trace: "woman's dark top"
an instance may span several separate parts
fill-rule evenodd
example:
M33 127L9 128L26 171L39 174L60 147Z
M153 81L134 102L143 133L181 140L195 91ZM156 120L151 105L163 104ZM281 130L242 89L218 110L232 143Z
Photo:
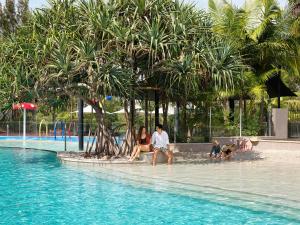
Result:
M150 141L151 137L148 133L144 139L141 138L139 141L139 144L144 145L149 145L150 143Z
M140 139L140 144L142 145L146 145L147 143L147 141L145 137L144 139Z

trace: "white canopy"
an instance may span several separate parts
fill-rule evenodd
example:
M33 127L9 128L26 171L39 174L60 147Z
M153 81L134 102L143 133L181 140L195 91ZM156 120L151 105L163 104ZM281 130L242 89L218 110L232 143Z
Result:
M168 115L174 115L175 113L175 108L173 106L169 105L168 110ZM145 113L144 109L143 111L140 105L136 105L136 107L135 108L137 113ZM113 114L124 114L125 112L125 110L124 109L120 109L120 110L110 113ZM163 114L163 109L161 108L159 108L159 114ZM152 114L155 114L155 111L151 111L148 113ZM129 108L128 111L130 111Z
M124 114L125 113L125 109L124 108L117 111L110 113L111 114ZM137 105L135 108L138 114L139 113L145 113L143 112L145 111L141 110L141 106ZM130 111L128 108L128 113Z
M169 105L168 108L168 115L174 115L175 113L175 108L173 106ZM163 114L163 108L159 108L159 114ZM154 114L155 114L155 110L149 113Z
M95 109L94 111L91 105L87 105L87 106L83 108L83 112L84 114L91 113L95 113ZM78 110L75 111L71 113L78 113Z
M91 105L87 105L87 106L83 108L83 113L86 114L91 113L95 113L95 109L94 111ZM175 113L175 108L173 106L169 105L168 110L168 115L174 115ZM136 104L135 108L137 113L145 113L145 112L139 104ZM117 111L110 113L111 112L107 112L105 113L112 114L124 114L125 112L124 108ZM163 114L163 109L161 108L159 108L159 114ZM148 113L152 114L155 114L155 111L151 111ZM75 111L71 113L78 113L78 110ZM130 111L129 108L128 111Z
M138 113L143 113L143 110L140 110L143 108L138 104L136 102L135 109ZM124 114L125 112L124 108L123 108L119 110L111 113L109 114ZM130 111L129 107L128 106L128 111Z

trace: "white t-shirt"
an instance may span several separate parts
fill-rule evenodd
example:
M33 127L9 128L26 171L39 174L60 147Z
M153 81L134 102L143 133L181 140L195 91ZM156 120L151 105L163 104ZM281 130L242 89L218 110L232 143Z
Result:
M160 135L157 131L155 131L152 136L152 143L155 148L168 148L168 146L167 146L169 143L169 138L167 132L163 131L162 131Z

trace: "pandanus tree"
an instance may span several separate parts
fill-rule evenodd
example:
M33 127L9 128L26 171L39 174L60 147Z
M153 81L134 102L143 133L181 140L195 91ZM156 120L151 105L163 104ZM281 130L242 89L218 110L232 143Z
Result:
M12 104L22 101L34 101L36 96L32 89L37 79L36 74L36 67L34 67L34 47L29 38L20 31L7 37L2 37L0 45L1 50L0 53L0 68L1 74L0 78L1 92L0 96L2 103L1 110L5 112L9 112L12 108Z
M211 22L207 14L188 5L173 0L115 0L111 1L91 0L87 1L53 0L48 8L35 10L28 26L23 26L18 29L17 38L13 43L16 48L16 62L27 75L30 81L35 83L35 94L41 98L48 95L67 95L82 99L94 108L98 125L96 151L97 155L120 155L129 153L134 141L132 117L128 117L128 101L132 102L131 110L134 110L134 98L141 92L139 84L163 91L167 97L175 99L181 97L186 102L192 95L196 96L207 88L214 87L226 90L233 89L235 81L240 79L241 61L240 55L233 51L233 46L229 42L222 45L222 40L214 35L211 29ZM125 143L120 149L115 143L109 130L104 123L105 112L103 98L108 95L118 96L123 99L127 118L127 131Z
M131 74L127 69L122 67L117 59L117 52L113 50L110 45L110 37L107 26L106 28L93 27L93 23L87 24L90 19L81 9L91 6L83 2L80 8L74 6L73 2L66 1L64 2L53 2L53 7L38 14L36 25L37 29L42 28L43 32L39 33L40 37L47 37L46 43L42 45L49 47L45 51L45 65L46 71L43 77L42 75L39 83L48 87L53 87L63 94L67 93L83 100L92 106L96 113L96 117L98 124L97 135L96 154L117 155L122 153L116 144L115 144L110 132L104 124L103 98L107 95L115 95L126 96L128 86L131 80ZM101 7L101 2L95 5L95 7ZM107 9L101 8L104 14ZM65 31L60 31L61 25ZM104 22L99 25L105 26ZM110 22L105 25L110 26ZM96 40L95 36L100 38ZM47 18L46 22L43 18ZM80 24L75 21L80 21Z

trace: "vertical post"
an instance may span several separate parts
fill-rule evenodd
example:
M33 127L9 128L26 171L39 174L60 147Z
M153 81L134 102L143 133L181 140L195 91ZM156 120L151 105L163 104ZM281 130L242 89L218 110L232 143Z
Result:
M240 118L240 132L239 136L241 137L242 135L242 108L240 104L240 114L239 112L240 116L239 114Z
M83 136L84 137L83 123L84 119L83 110L83 101L82 99L78 99L78 131L79 147L79 151L83 151L84 140Z
M155 126L159 124L159 94L157 90L155 90Z
M132 99L130 101L130 130L131 135L130 142L131 140L130 148L130 152L134 151L133 150L133 148L135 141L136 134L135 127L135 100L133 96Z
M135 101L136 100L132 99L130 101L130 123L132 131L134 129L135 115Z
M65 121L64 126L65 130L64 135L64 151L67 151L66 136L66 132L67 126Z
M23 112L23 140L27 139L26 138L26 110L24 107Z
M209 135L211 141L212 138L212 109L210 106L209 111Z
M269 97L268 102L268 135L271 136L272 134L272 107L271 100Z
M281 82L280 84L281 78L281 66L280 69L278 76L277 89L278 93L277 98L278 107L276 108L280 108L280 104L281 90Z
M245 98L243 102L243 108L244 120L245 126L247 123L247 102Z
M230 106L229 118L231 123L234 123L234 114L235 104L234 99L229 99L229 108Z
M9 136L9 125L7 123L7 136Z
M176 138L178 130L179 120L179 102L176 102L174 117L174 143L176 143Z
M149 133L152 133L152 114L151 116L152 112L150 112L150 120Z
M145 127L148 133L149 131L148 126L149 128L148 113L148 109L149 111L148 106L148 93L146 90L145 97L145 101L144 99L145 103L145 108L144 106L145 110L145 116L144 114L145 118Z

